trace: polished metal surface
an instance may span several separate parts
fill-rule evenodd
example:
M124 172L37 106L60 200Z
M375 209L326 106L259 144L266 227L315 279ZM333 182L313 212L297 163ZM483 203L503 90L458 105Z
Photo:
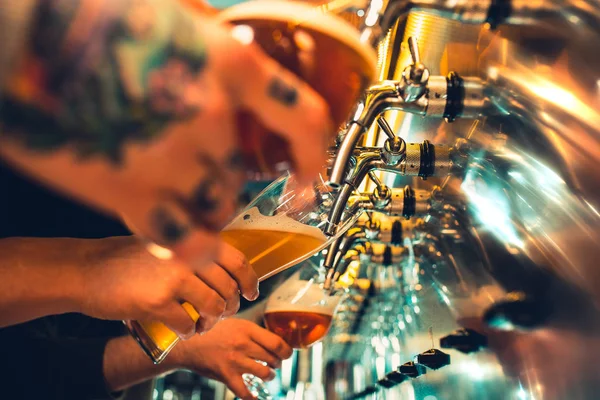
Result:
M325 343L326 398L457 399L595 399L600 388L600 369L594 365L600 354L600 227L600 59L599 2L511 1L511 12L499 16L496 2L371 1L364 10L363 35L375 45L383 38L382 81L371 88L340 138L330 179L339 190L330 215L343 220L345 210L365 209L370 215L329 249L323 263L332 270L332 280L348 286L352 295L337 317ZM428 197L414 217L396 219L395 234L380 222L399 214L397 208L384 206L392 192L397 198L406 184ZM449 91L445 74L454 69L460 76L462 121L450 124L442 120ZM425 181L417 177L424 148L409 143L424 138L436 145L435 169L448 171ZM419 63L429 71L426 91L403 91ZM408 360L426 366L434 348L451 356L447 366L408 369ZM391 158L381 157L393 140L404 143L403 151L393 159L403 168L389 166ZM376 198L358 190L369 177L377 191ZM473 26L487 21L500 24L499 30ZM361 137L374 128L378 134L361 143ZM421 38L418 21L430 31ZM384 114L388 127L374 124Z

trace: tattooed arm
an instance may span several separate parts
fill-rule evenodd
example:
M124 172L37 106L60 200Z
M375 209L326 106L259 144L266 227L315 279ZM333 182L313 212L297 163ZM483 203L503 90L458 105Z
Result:
M215 233L227 222L234 210L237 193L243 181L243 167L239 161L238 133L233 116L241 108L253 112L265 124L286 138L295 152L299 173L305 177L316 174L321 164L321 138L327 134L327 111L320 97L252 45L243 45L234 40L225 27L204 16L192 14L173 0L29 0L30 8L23 11L15 42L20 44L6 61L10 67L3 72L0 99L0 155L19 169L72 196L105 211L123 217L140 235L170 248L175 256L196 273L216 259L221 244ZM257 279L248 267L238 271L221 270L222 287L241 287L244 297L253 297ZM237 292L207 285L207 291L216 292L229 307L237 302ZM0 0L0 19L9 20L17 13L10 13L14 1ZM200 314L212 323L221 315L200 306ZM273 82L277 82L278 90L273 91Z

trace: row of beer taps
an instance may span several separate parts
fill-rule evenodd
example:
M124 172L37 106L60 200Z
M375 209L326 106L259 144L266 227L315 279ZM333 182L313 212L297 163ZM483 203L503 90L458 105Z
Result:
M596 76L600 56L589 50L600 44L600 5L597 1L501 0L371 0L364 4L351 3L351 7L362 12L361 38L375 47L398 21L414 11L423 11L467 24L487 24L488 33L499 27L525 26L537 28L555 54L565 54L568 61L562 69L544 67L544 49L527 48L489 33L486 57L477 76L433 75L421 59L421 52L428 50L414 37L407 38L411 61L396 80L382 72L380 81L368 89L330 152L328 183L337 192L329 213L329 234L334 236L337 225L361 213L366 213L324 252L323 264L327 271L326 289L351 282L355 290L333 325L334 340L344 345L332 358L345 359L360 335L375 338L375 330L388 323L391 333L382 340L394 349L396 339L416 357L406 361L407 354L393 349L392 363L375 372L370 386L365 384L346 390L349 398L364 397L412 378L450 363L450 357L437 347L471 354L487 346L486 336L468 326L470 318L490 327L509 330L558 327L579 332L599 332L600 275L595 261L600 254L600 214L596 207L600 199L600 77ZM448 143L409 143L392 128L384 116L389 110L453 122L461 118L475 121L472 130ZM403 342L409 324L419 320L422 327L434 324L440 337L438 345L419 339L411 345ZM390 185L379 173L434 180L434 185ZM383 138L379 143L364 143L364 136L373 129ZM349 2L335 1L325 6L331 11L349 7Z

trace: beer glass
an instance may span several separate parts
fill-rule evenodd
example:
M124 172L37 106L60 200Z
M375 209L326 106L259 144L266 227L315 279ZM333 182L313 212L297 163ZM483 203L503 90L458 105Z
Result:
M298 187L293 175L286 174L267 187L228 225L220 233L223 240L243 252L256 272L260 281L297 264L319 252L355 223L358 215L352 216L335 227L337 233L333 236L326 236L325 232L331 224L328 218L329 210L335 195L320 176L315 184L308 187ZM159 321L126 321L129 330L152 360L156 363L160 363L179 340L178 336ZM190 304L184 302L183 306L195 321L200 317ZM284 292L291 288L286 284Z
M336 310L345 297L346 293L345 289L338 287L333 291L322 289L326 274L325 270L309 259L306 266L296 273L275 290L267 300L264 313L264 320L266 328L279 336L293 348L298 350L308 348L323 339L329 331ZM244 381L250 391L256 398L265 400L272 399L263 381L250 374L244 374Z
M309 263L309 268L304 268L277 288L267 300L264 313L264 319L267 329L278 335L292 347L296 349L305 349L322 340L328 332L332 322L334 314L345 294L344 290L338 288L332 292L322 289L326 273L324 269L316 267L314 263Z

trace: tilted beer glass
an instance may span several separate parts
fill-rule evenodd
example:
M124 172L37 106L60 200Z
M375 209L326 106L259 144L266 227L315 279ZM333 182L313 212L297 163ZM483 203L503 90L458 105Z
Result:
M322 179L309 188L297 187L293 175L285 175L271 184L232 221L220 234L223 240L243 252L256 272L261 281L303 261L325 248L338 236L354 223L357 217L350 217L337 227L336 236L326 236L324 233L330 225L328 218L329 207L333 199L333 194ZM159 321L125 321L132 334L155 363L160 363L179 340L178 336ZM193 319L197 320L199 316L190 304L184 303L183 306Z

